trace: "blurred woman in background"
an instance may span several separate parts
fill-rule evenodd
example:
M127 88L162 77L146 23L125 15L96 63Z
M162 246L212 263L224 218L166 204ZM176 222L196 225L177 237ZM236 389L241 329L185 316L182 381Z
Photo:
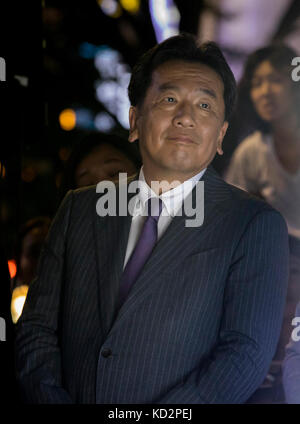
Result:
M291 324L297 302L300 297L300 110L300 84L292 80L292 59L298 55L295 51L285 45L274 45L259 49L249 56L245 66L244 74L240 83L238 104L236 113L241 125L241 131L251 133L238 146L233 155L225 176L226 181L262 198L280 212L285 219L288 227L290 247L290 277L286 305L281 333L269 380L264 386L273 388L280 373L280 367L291 332L293 328ZM273 402L280 402L282 391L273 395Z

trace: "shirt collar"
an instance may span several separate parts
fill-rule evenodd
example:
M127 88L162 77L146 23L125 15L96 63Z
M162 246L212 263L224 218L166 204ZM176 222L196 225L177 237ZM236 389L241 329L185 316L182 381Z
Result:
M133 212L133 217L143 215L145 209L145 205L147 201L150 197L160 197L163 203L162 216L170 216L174 217L180 208L183 201L193 189L197 182L201 179L207 168L200 171L200 172L176 187L175 188L165 192L158 196L156 194L147 183L145 179L142 166L139 175L138 183L139 193L137 196L137 200Z

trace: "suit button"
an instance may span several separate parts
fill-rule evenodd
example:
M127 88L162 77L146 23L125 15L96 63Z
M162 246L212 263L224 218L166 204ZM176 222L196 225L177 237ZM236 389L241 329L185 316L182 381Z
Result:
M107 358L112 355L112 353L111 349L107 348L105 348L101 351L101 355L105 358Z

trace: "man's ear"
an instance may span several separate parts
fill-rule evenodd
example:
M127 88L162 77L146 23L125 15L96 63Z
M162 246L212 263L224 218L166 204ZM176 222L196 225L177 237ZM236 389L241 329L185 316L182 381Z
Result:
M138 127L137 124L138 116L138 112L137 107L131 106L129 110L129 122L130 126L129 133L128 141L131 142L132 142L136 141L139 137Z
M228 128L228 123L229 122L225 121L224 122L220 131L220 132L217 143L217 151L219 155L223 155L223 151L222 146L223 140Z

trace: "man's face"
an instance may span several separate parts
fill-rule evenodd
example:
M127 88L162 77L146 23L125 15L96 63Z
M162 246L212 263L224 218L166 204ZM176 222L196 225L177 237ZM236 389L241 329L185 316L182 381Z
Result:
M146 180L175 179L182 181L190 178L208 165L213 159L217 151L222 154L222 141L227 129L228 123L224 121L225 106L223 96L223 82L216 72L206 65L181 61L169 61L159 66L152 74L152 81L141 107L131 107L129 112L130 128L129 141L133 142L138 139L141 152Z

